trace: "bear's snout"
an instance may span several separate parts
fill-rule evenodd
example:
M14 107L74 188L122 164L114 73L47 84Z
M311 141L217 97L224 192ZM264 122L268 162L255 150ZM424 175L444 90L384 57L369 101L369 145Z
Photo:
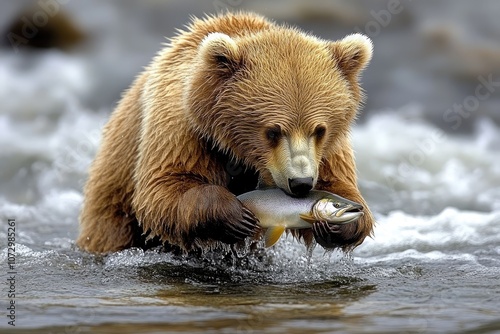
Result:
M302 197L306 196L313 187L313 178L311 177L305 177L303 178L298 178L288 179L289 188L293 195L298 197Z

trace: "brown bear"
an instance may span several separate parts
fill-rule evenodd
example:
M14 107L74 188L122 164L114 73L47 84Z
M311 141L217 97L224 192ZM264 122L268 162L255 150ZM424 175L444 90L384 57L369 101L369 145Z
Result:
M77 243L82 249L92 252L111 252L134 246L146 247L159 243L185 252L223 243L234 244L259 234L258 222L252 213L235 196L258 187L279 187L292 196L304 196L312 189L326 190L364 204L365 215L357 223L333 227L321 222L314 223L313 229L297 231L293 234L309 245L315 241L327 249L351 250L372 233L374 220L357 186L356 171L349 135L351 126L363 97L358 81L359 74L372 57L372 45L367 37L356 33L338 41L326 41L289 27L276 24L258 15L249 13L227 14L196 19L160 52L124 95L104 129L101 146L93 163L84 191L84 201L80 219L80 233Z

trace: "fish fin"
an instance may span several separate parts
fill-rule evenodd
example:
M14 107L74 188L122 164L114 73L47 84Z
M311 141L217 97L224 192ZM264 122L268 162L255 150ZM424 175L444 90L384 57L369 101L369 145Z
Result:
M316 222L318 220L315 217L309 214L299 214L299 217L303 220L307 222L312 224Z
M269 227L266 232L264 237L265 241L265 247L270 247L274 245L279 239L285 230L285 226L280 225L278 226Z

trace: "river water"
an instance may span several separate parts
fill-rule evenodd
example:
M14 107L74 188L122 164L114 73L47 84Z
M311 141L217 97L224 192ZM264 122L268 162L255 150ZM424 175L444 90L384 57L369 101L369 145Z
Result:
M1 314L0 333L13 333L8 307L11 300L15 301L15 330L20 333L247 333L258 332L281 333L500 333L500 128L493 113L462 119L468 130L453 132L442 118L429 117L435 109L430 100L408 98L408 103L398 105L391 99L387 108L380 108L368 99L365 115L352 131L361 189L377 219L374 239L368 239L350 255L325 253L319 246L309 255L304 246L288 237L269 250L253 255L237 254L232 262L208 251L200 260L155 251L132 249L105 256L97 256L80 252L73 244L78 232L77 216L82 202L82 185L100 140L100 130L120 92L155 52L132 54L126 60L114 59L124 41L115 41L108 49L102 48L98 56L54 51L15 54L8 50L0 51L0 220ZM15 228L15 259L8 264L8 219ZM489 100L496 113L499 109L496 100ZM15 289L15 298L8 297L9 289ZM459 102L468 96L466 86ZM478 82L475 76L470 82L474 85Z

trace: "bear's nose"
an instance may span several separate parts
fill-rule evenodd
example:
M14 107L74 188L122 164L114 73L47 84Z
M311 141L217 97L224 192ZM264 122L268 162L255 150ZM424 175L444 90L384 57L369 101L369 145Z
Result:
M292 194L299 197L303 197L307 195L309 191L313 188L313 178L311 177L307 177L303 178L298 178L288 179L289 187Z

